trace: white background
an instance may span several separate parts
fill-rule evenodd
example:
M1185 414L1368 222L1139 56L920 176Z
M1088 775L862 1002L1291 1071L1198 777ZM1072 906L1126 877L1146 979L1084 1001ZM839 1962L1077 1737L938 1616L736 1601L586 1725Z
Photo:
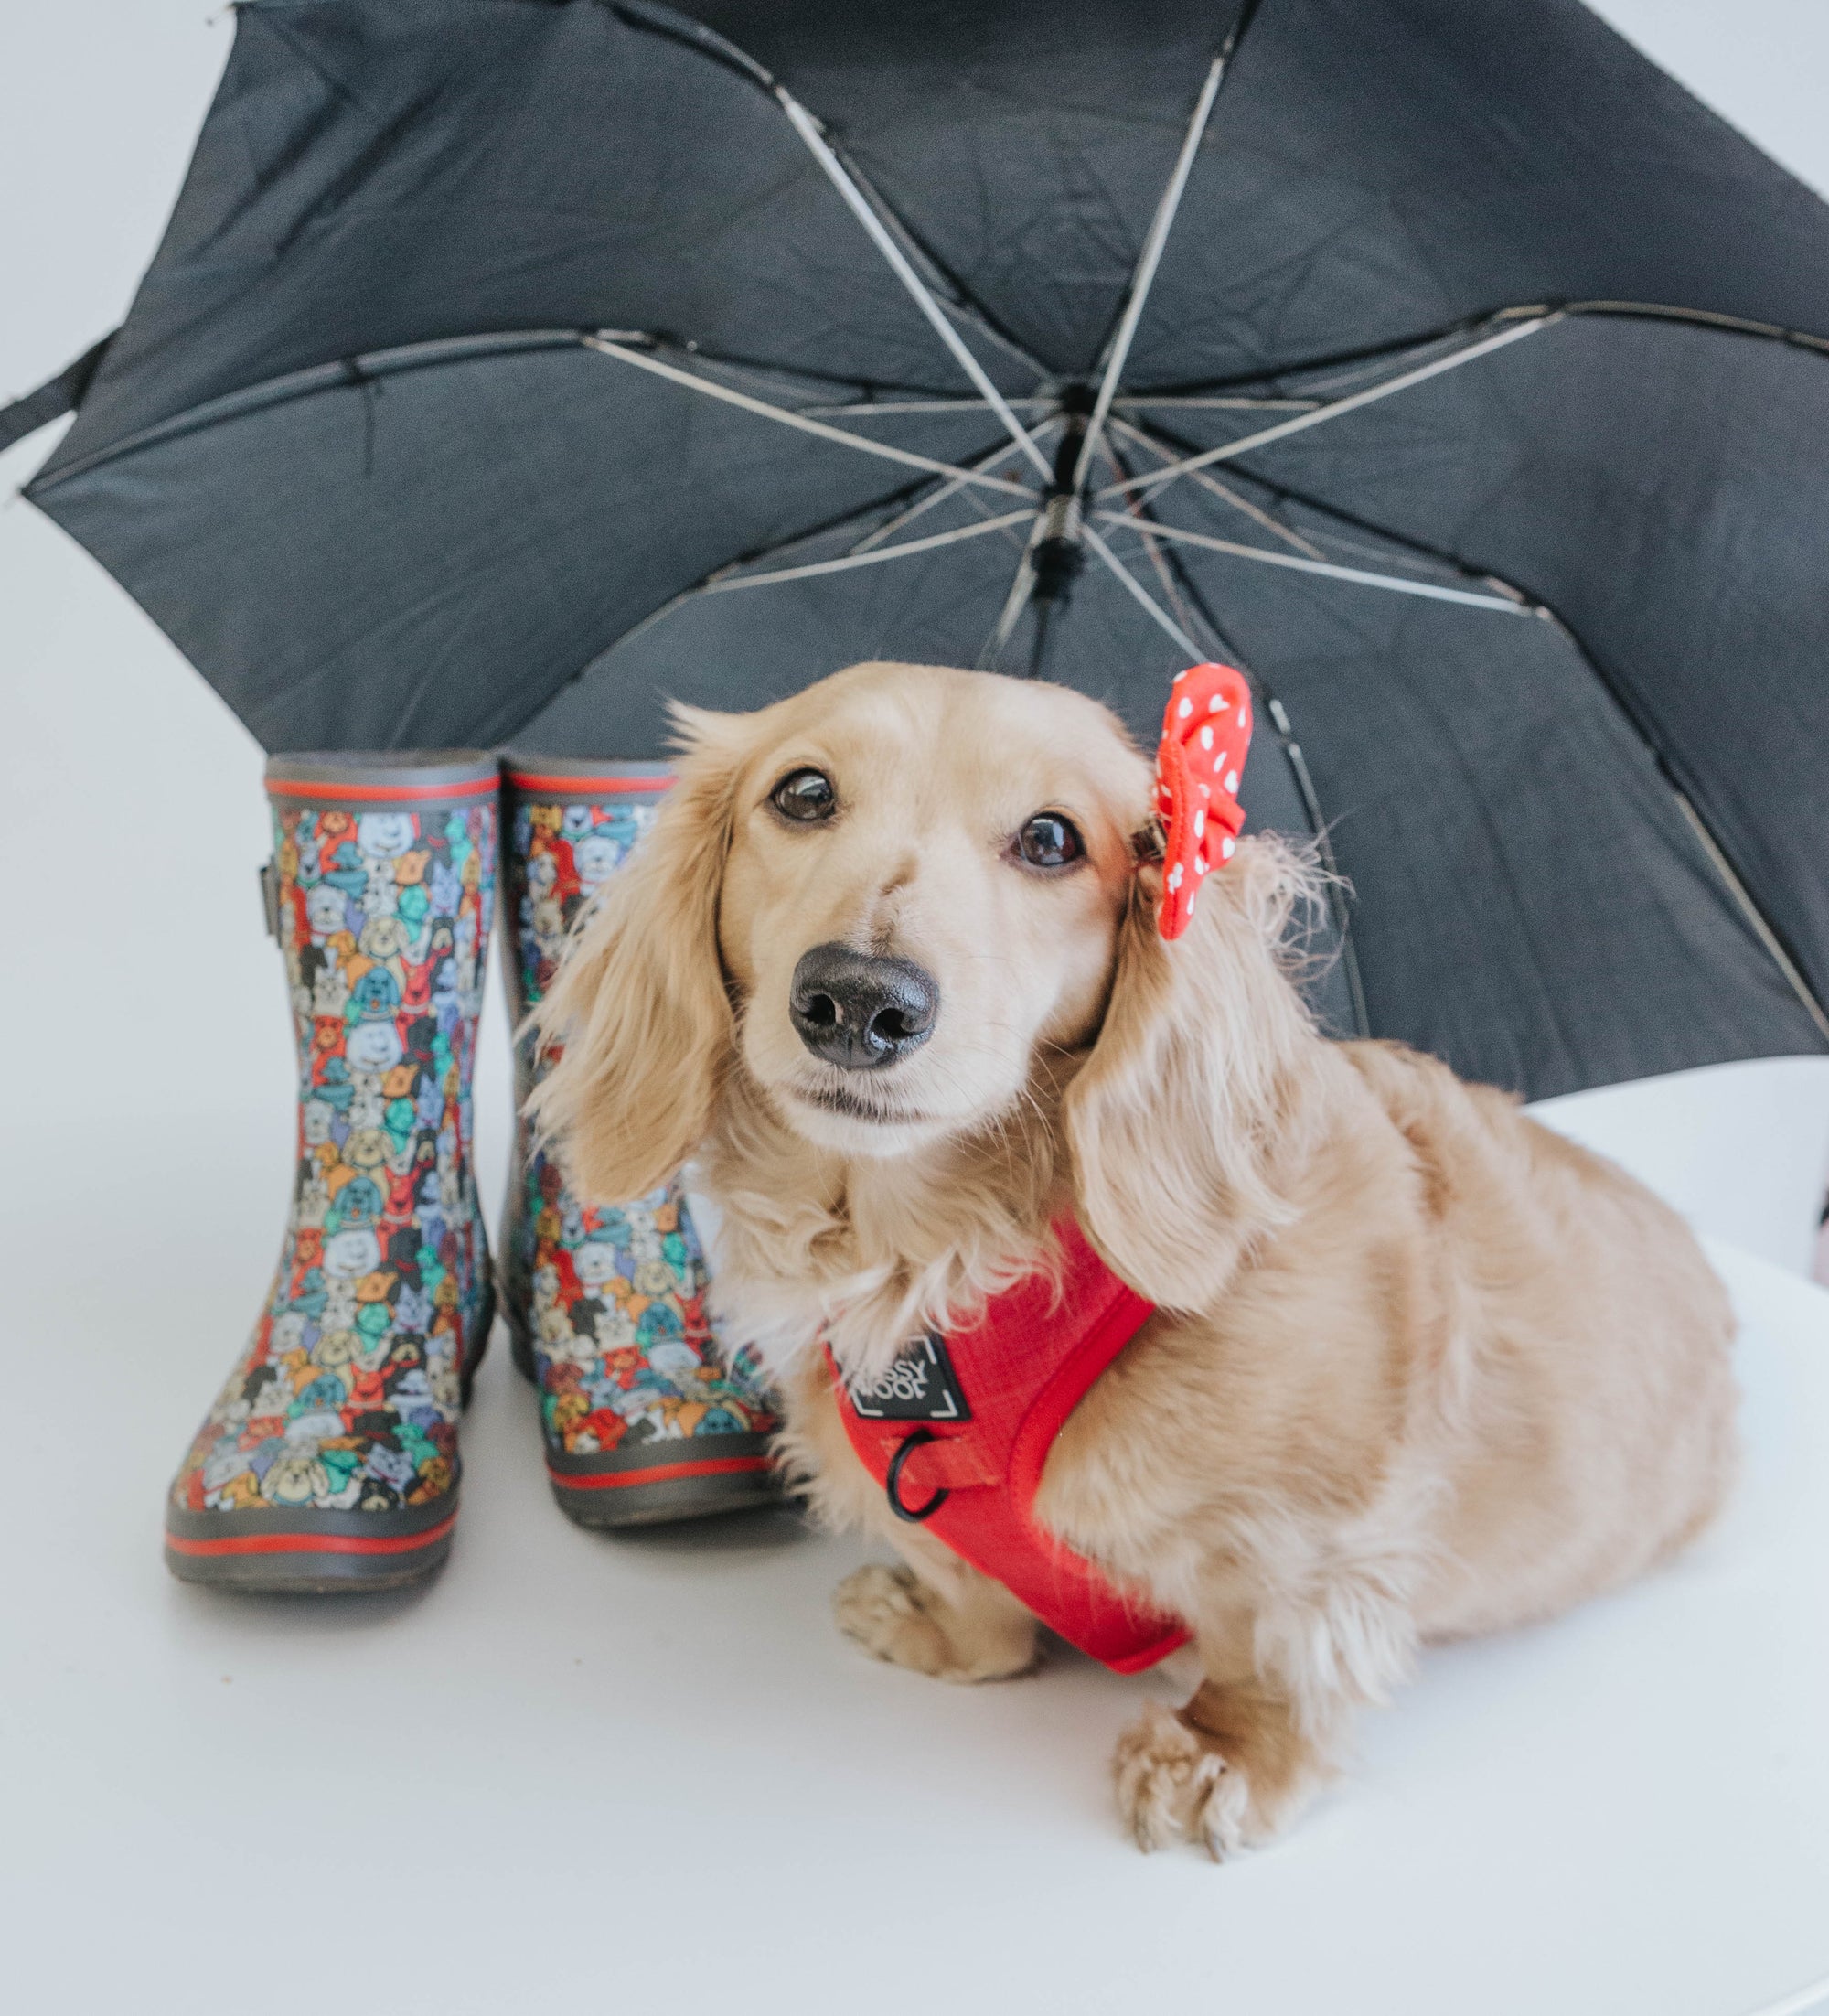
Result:
M1150 1689L1065 1660L1031 1685L957 1694L858 1661L831 1635L824 1596L850 1555L776 1517L615 1543L578 1535L546 1503L530 1400L497 1359L465 1431L466 1513L453 1568L422 1600L239 1604L168 1583L157 1562L159 1494L265 1287L281 1223L291 1133L289 1029L253 887L267 833L253 743L120 590L48 522L16 501L0 509L0 1281L6 1282L4 1608L0 1608L0 1978L23 2007L146 2011L246 2004L277 2016L358 2002L413 2012L659 2000L679 2010L1128 2010L1172 1993L1238 2011L1601 2011L1743 2016L1829 1969L1829 1616L1824 1614L1829 1327L1818 1292L1730 1260L1748 1322L1754 1474L1731 1525L1675 1574L1543 1634L1432 1658L1421 1685L1368 1731L1364 1773L1286 1847L1225 1872L1182 1855L1144 1863L1116 1839L1101 1774L1115 1732ZM155 242L232 33L193 0L7 0L0 8L0 398L27 391L114 326ZM1820 1067L1773 1065L1591 1105L1572 1122L1636 1160L1713 1229L1796 1261L1820 1182L1825 1100ZM1818 188L1829 188L1829 7L1815 0L1613 0L1599 10ZM508 1116L503 1017L492 1003L482 1110L485 1194L497 1195ZM9 493L49 450L49 431L0 458Z

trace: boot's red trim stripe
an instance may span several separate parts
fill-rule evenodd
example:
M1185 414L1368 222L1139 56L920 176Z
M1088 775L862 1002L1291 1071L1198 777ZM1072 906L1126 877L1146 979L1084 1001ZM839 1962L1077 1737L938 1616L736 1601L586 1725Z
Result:
M641 777L613 776L595 778L579 776L551 776L511 770L508 772L508 780L514 788L525 791L551 790L558 797L583 794L633 794L657 792L669 788L677 779L669 775Z
M176 1551L194 1557L307 1552L354 1555L388 1555L407 1552L432 1545L450 1533L458 1516L455 1513L426 1531L409 1535L369 1538L326 1534L258 1534L210 1539L194 1539L166 1532L166 1545Z
M426 785L390 785L348 783L270 777L265 782L269 796L297 797L335 801L389 802L465 799L495 795L499 788L499 777L491 776L472 780Z
M565 1490L594 1490L636 1486L674 1478L686 1478L760 1471L769 1468L772 1459L765 1453L752 1456L708 1459L608 1473L583 1475L563 1474L549 1466L549 1474L555 1485Z

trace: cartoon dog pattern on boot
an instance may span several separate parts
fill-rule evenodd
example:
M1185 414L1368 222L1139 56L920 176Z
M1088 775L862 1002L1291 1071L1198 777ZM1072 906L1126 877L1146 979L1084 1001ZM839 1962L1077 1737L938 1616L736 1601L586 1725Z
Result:
M558 1168L532 1141L523 1122L517 1181L503 1237L504 1268L516 1318L529 1328L548 1446L571 1456L606 1454L652 1442L774 1431L775 1419L748 1362L723 1360L706 1312L707 1269L679 1181L618 1208L584 1207L566 1190ZM520 799L514 810L508 870L514 929L513 980L521 1015L537 1004L552 981L567 934L654 818L651 804L558 804ZM530 1039L523 1034L517 1045L518 1097L522 1102L539 1076Z
M274 895L300 1059L298 1156L293 1206L273 1288L248 1346L206 1419L173 1485L173 1503L188 1511L389 1511L430 1504L455 1485L465 1354L485 1311L487 1256L470 1168L472 1068L494 875L496 807L487 800L456 810L350 811L275 806Z

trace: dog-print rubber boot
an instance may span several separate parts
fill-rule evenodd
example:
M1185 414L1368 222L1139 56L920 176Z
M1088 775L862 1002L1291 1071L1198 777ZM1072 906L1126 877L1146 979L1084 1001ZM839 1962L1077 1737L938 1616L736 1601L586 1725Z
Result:
M497 869L499 767L494 756L444 753L273 756L266 767L276 850L262 876L269 926L283 949L299 1059L297 1155L294 1196L277 1274L249 1343L198 1434L168 1495L166 1563L182 1579L256 1591L326 1592L408 1583L435 1570L448 1551L458 1500L457 1420L492 1322L495 1292L471 1167L472 1074Z
M619 1207L586 1206L572 1196L521 1118L500 1238L504 1309L518 1367L538 1386L549 1479L559 1505L578 1524L603 1528L681 1519L768 1502L777 1495L766 1440L776 1423L767 1399L744 1358L724 1359L706 1313L707 1266L680 1179ZM510 1005L519 1024L551 983L568 931L653 819L670 777L664 764L509 757L505 777L507 906L503 943ZM516 1099L522 1110L540 1072L530 1033L520 1027L516 1044Z

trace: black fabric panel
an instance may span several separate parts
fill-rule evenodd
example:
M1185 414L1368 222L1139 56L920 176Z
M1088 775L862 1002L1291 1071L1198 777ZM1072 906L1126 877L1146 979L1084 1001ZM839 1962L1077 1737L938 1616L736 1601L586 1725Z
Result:
M1829 355L1696 325L1611 316L1573 317L1453 372L1244 458L1249 466L1504 577L1556 608L1668 764L1823 1000L1829 1000L1829 882L1822 868L1829 821Z
M677 335L715 353L888 384L970 389L774 101L747 78L587 1L543 6L528 0L392 0L368 5L273 0L239 10L236 45L166 237L119 339L50 472L158 420L302 368L418 341L513 329L618 327ZM1018 391L1034 379L989 348L985 362Z
M1248 28L1221 96L1133 354L1132 384L1159 386L1243 375L1393 341L1510 305L1599 298L1681 306L1829 334L1829 208L1573 0L1267 0Z
M1197 5L1182 0L898 0L898 5L860 5L854 0L703 0L690 10L774 70L805 102L835 123L840 140L943 265L1054 371L1091 372L1118 315L1152 215L1213 57L1239 15L1237 0Z
M1562 631L1539 617L1461 607L1197 552L1189 564L1203 593L1278 692L1305 751L1341 869L1353 885L1352 922L1373 1029L1445 1056L1465 1074L1538 1097L1731 1057L1822 1051L1824 1042L1691 831L1651 755ZM1214 499L1177 498L1174 522L1235 540L1241 521ZM1358 533L1328 557L1376 570L1382 561ZM1289 514L1310 534L1342 530L1321 514ZM1407 563L1394 547L1381 563L1395 570Z
M123 582L268 747L347 748L492 744L511 737L579 667L671 596L725 563L905 488L919 474L790 432L585 350L571 348L474 358L282 400L104 462L38 492L42 505ZM901 443L943 458L989 445L981 414L899 422Z

